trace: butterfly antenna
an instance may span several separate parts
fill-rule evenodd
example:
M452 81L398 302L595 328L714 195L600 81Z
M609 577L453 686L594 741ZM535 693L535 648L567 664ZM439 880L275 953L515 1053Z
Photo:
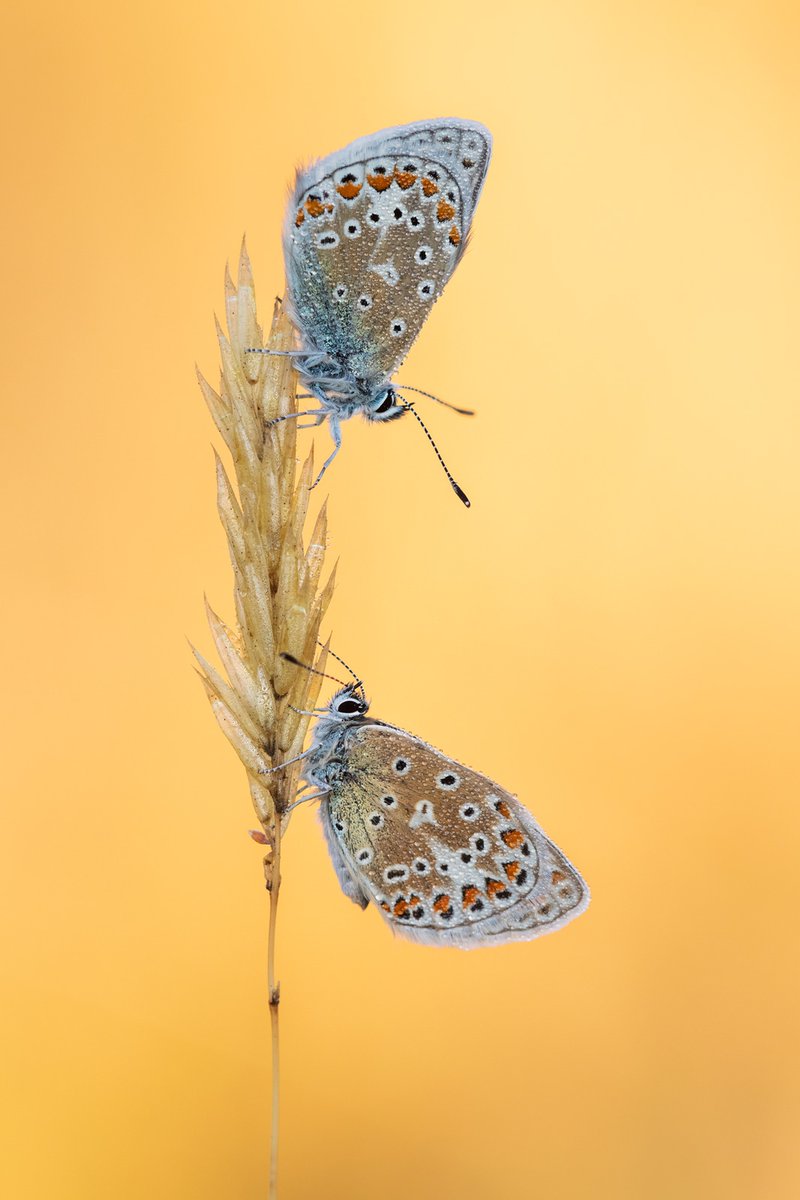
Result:
M328 647L327 652L333 657L352 675L357 687L365 698L365 692L363 684L361 680L347 663L341 657ZM319 639L317 641L319 646L325 648L325 644Z
M347 682L340 679L318 669L308 665L289 653L281 652L280 656L283 660L301 668L311 673L330 680L346 687L350 686Z
M471 507L471 502L452 476L434 440L423 421L416 411L413 404L406 402L400 394L396 393L397 397L400 401L402 407L411 413L415 418L422 428L433 448L441 466L445 473L453 489L459 498L466 507Z
M411 391L429 398L459 414L472 416L476 415L474 410L458 407L432 394L417 388L406 385L400 385L406 391Z

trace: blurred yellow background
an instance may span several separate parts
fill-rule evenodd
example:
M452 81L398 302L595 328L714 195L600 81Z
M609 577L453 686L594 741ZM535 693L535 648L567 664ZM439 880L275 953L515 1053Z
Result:
M431 405L424 414L474 508L458 504L413 422L374 428L351 421L330 476L331 556L342 560L331 622L336 647L366 678L375 714L410 729L516 791L586 875L595 897L587 915L549 939L468 953L406 945L341 896L313 811L300 809L286 839L279 952L284 1042L282 1196L359 1200L482 1196L795 1198L800 1192L797 911L800 619L798 420L800 285L799 15L795 4L580 2L299 6L142 0L133 7L28 3L7 16L4 48L3 403L3 956L5 1018L2 1192L8 1197L246 1199L266 1195L269 1053L265 982L266 899L245 780L193 674L186 636L208 651L202 593L230 617L230 575L215 512L210 420L194 381L194 363L217 378L212 310L222 311L222 269L246 230L263 318L283 285L278 226L294 165L389 124L449 114L478 118L493 130L496 148L469 253L402 372L406 380L480 412L470 423Z

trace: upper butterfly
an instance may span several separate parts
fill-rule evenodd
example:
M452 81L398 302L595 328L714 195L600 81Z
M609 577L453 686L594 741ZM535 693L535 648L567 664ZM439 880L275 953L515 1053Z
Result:
M467 948L533 938L560 927L582 913L589 903L589 889L576 869L515 797L486 777L453 760L406 731L370 717L362 684L358 681L339 690L315 724L310 749L304 753L304 779L315 793L302 799L320 799L323 826L334 867L345 894L365 909L371 902L395 931L418 942ZM292 656L282 655L288 661L305 666Z
M371 421L388 421L414 409L390 382L462 256L490 160L492 135L479 123L450 118L398 126L361 139L299 173L289 205L283 236L290 313L300 335L301 349L295 353L295 365L308 392L320 402L320 408L296 415L313 417L316 425L327 419L335 447L318 476L317 483L341 446L340 422L359 412ZM438 456L453 487L465 505L470 503Z

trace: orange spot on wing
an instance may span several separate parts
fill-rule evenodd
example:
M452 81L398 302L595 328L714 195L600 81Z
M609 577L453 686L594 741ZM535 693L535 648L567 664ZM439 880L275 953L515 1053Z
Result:
M509 863L503 864L505 872L509 880L513 881L521 871L521 863L514 861Z
M461 240L461 234L457 226L453 225L450 231L449 238L450 243L455 246L459 245Z
M349 200L355 198L361 192L362 184L351 182L344 182L335 189L344 198Z
M499 893L506 892L506 887L501 881L492 879L487 881L487 885L486 889L489 896L493 898Z
M391 174L381 175L383 174L374 174L372 175L367 175L367 179L371 187L379 192L383 192L391 186L394 176Z
M295 222L296 227L300 227L305 219L305 214L304 209L300 208L297 213L296 217Z
M390 907L388 903L384 901L382 901L380 906L384 911L389 912L391 911Z
M404 898L399 898L395 904L393 911L395 916L400 917L409 910L409 905Z
M510 809L508 805L505 801L501 800L495 806L496 811L500 813L504 818L509 819L511 815Z
M411 172L396 171L394 177L401 189L406 190L412 186L416 181L417 175Z
M440 913L448 910L451 906L451 898L447 895L442 895L435 900L433 907L435 912Z
M442 222L452 219L454 216L456 211L453 205L452 205L442 198L437 207L437 219Z
M509 848L518 848L525 840L524 835L518 830L513 829L504 831L501 835L503 841Z
M479 897L480 893L478 888L474 886L470 886L465 889L463 896L463 907L466 909L473 905Z
M317 199L311 198L306 201L305 207L310 216L315 217L320 217L325 210L324 205Z
M565 874L559 870L552 871L551 880L552 884L557 884L565 880L566 878Z
M426 197L429 197L438 192L438 187L434 181L424 177L421 184L423 192Z

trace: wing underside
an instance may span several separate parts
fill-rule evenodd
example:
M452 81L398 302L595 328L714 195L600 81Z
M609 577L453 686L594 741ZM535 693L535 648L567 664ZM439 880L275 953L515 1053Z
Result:
M320 350L342 362L353 377L375 380L389 379L400 365L462 255L490 157L491 139L484 127L466 122L440 121L388 130L357 142L299 173L287 214L284 242L290 306L306 349Z
M489 779L452 760L403 731L388 726L364 725L353 734L348 747L346 780L328 800L332 834L354 879L395 931L418 942L468 947L514 940L527 940L558 928L585 910L590 892L577 871L519 802Z

